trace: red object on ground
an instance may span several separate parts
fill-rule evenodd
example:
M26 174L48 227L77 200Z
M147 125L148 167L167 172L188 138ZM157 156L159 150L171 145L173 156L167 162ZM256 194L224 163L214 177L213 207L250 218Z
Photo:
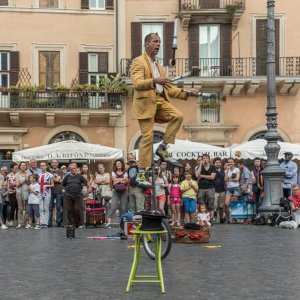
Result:
M175 234L177 235L175 236L180 238L186 236L186 233L182 232L178 232Z
M188 234L187 236L191 239L200 239L204 236L201 234Z

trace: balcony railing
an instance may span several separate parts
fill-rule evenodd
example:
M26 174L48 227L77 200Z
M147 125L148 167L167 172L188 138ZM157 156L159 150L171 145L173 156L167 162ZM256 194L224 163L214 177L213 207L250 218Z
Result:
M0 88L0 109L41 109L89 109L93 110L110 109L122 109L122 100L123 94L117 93L106 93L74 91L52 91L22 92L10 92Z
M195 11L199 10L216 9L226 9L229 13L233 13L237 9L245 9L245 0L179 0L179 10L182 11Z
M169 61L165 60L160 61L164 67L169 77L175 77L183 75L187 77L191 76L196 77L210 78L217 77L249 77L266 76L267 72L266 63L267 63L266 59L252 58L234 58L228 59L214 58L208 59L202 58L198 59L178 58L177 57L175 66L171 66ZM276 64L276 75L283 77L291 77L300 76L300 57L280 57ZM130 77L130 71L132 59L121 59L121 73L123 77Z

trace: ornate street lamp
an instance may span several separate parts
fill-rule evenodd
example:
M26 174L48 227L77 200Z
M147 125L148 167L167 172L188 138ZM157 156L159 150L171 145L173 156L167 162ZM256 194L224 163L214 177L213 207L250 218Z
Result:
M278 145L279 135L277 129L276 91L276 84L275 73L276 67L275 44L275 23L274 14L275 0L267 0L267 42L268 46L267 57L267 111L266 115L267 119L267 132L264 138L268 141L265 147L265 151L267 156L267 162L266 167L262 172L264 179L264 195L263 202L259 210L260 213L264 215L268 214L269 212L278 211L279 207L280 199L282 196L282 180L285 172L279 167L278 156L281 147Z

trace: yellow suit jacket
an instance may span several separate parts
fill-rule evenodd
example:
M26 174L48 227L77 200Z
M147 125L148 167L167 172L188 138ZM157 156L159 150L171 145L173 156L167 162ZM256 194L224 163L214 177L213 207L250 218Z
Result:
M154 85L153 84L153 77L154 79L153 69L150 61L150 57L145 53L140 56L134 59L132 63L131 72L131 78L133 86L134 91L132 109L132 119L146 119L154 117L156 113L157 105L157 97ZM167 101L170 101L170 98L174 98L187 99L188 95L179 88L171 84L164 88L164 96ZM162 77L167 77L161 65L158 62L157 66Z

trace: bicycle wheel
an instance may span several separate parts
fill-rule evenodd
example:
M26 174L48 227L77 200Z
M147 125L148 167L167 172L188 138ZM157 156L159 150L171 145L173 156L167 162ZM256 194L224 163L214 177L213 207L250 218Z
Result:
M162 251L161 258L164 259L169 253L171 249L171 230L167 220L163 219L162 222L162 227L168 232L162 235ZM151 234L150 239L149 236L145 235L142 236L142 242L145 250L147 254L151 259L155 259L155 251L157 239L158 235L154 234Z

